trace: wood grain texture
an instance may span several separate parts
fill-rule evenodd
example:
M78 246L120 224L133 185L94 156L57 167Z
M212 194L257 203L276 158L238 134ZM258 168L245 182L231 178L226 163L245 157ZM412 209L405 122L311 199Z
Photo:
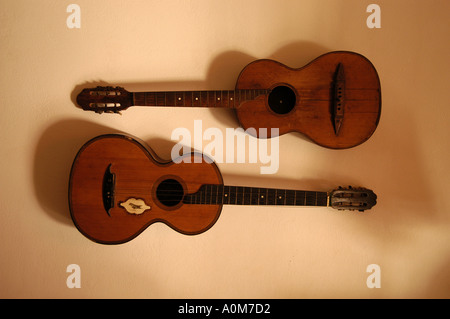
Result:
M180 233L191 235L202 233L212 227L219 217L223 204L229 205L328 206L340 210L365 211L376 204L376 195L370 190L363 188L339 188L329 192L224 185L222 177L216 164L210 159L199 153L186 154L172 161L163 161L149 148L139 141L129 136L117 134L99 136L87 142L79 151L72 166L69 185L69 204L72 219L77 228L87 237L96 242L107 244L117 244L126 242L132 239L153 223L161 221Z
M176 107L219 107L235 109L239 123L246 130L250 128L256 129L256 133L247 132L258 137L273 138L272 129L278 129L277 136L292 132L302 133L317 144L327 148L342 149L357 146L370 138L378 125L381 112L381 89L378 74L371 62L361 54L345 51L333 51L320 56L302 68L294 69L272 60L263 59L252 62L241 71L234 91L209 91L129 92L119 87L99 87L92 89L85 89L77 96L77 102L83 109L98 112L119 112L131 106ZM335 89L338 82L336 76L338 68L343 70L341 81L345 84L342 91L344 97L342 109L339 109L339 128L335 130L336 110L335 105L340 99L336 97ZM285 107L290 93L293 97L292 106L283 111L274 106L279 100ZM275 90L285 86L289 92L284 92L273 99Z
M195 193L203 183L218 184L223 184L222 178L215 164L206 162L194 163L195 159L199 154L190 154L192 163L181 163L165 162L156 156L152 150L145 147L139 142L133 138L121 135L107 135L98 137L85 144L76 157L70 174L69 201L71 216L78 229L87 237L97 242L107 244L117 244L131 240L153 223L158 222L163 222L177 231L186 234L196 234L206 231L215 223L221 212L221 205L179 205L176 209L164 207L156 198L155 186L163 177L174 177L179 179L186 193ZM110 211L110 216L106 213L102 200L102 183L105 170L111 164L111 173L116 174L115 193L115 205ZM142 199L152 208L142 215L131 215L116 203L124 202L132 197Z
M300 69L293 69L275 61L269 60L258 60L248 65L241 73L237 82L236 89L261 88L270 89L283 83L292 88L296 95L296 104L292 111L287 114L282 115L272 112L268 105L267 100L263 97L242 103L237 109L237 116L242 127L246 129L250 127L259 128L279 128L280 135L290 132L300 132L321 146L338 149L353 147L360 144L369 139L377 127L381 112L381 90L378 75L371 62L361 55L351 52L330 52L319 57ZM336 70L339 63L344 66L346 87L345 92L346 97L345 114L341 130L337 136L334 131L332 118L333 88L333 82Z

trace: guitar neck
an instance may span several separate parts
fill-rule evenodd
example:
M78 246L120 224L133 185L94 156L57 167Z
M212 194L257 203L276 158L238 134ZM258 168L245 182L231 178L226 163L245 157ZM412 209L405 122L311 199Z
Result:
M259 96L267 93L267 90L251 89L247 90L232 90L210 91L178 91L156 92L132 92L132 104L136 106L166 106L189 107L212 107L233 108L237 107L241 103L248 100L252 100Z
M284 189L262 188L234 186L216 185L207 184L209 185L202 185L197 193L185 195L182 203L189 204L219 204L242 205L271 205L294 206L328 206L328 196L327 192L306 191Z

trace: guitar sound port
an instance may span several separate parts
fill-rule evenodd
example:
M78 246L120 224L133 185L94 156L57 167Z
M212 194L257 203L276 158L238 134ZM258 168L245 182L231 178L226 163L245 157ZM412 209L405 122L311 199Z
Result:
M275 113L281 115L287 114L292 111L296 104L296 95L293 89L289 87L284 85L280 85L272 89L269 94L268 99L268 104L270 109Z
M165 206L169 207L173 207L177 205L182 201L184 194L183 187L180 182L174 179L164 179L158 186L156 190L156 196L159 202Z

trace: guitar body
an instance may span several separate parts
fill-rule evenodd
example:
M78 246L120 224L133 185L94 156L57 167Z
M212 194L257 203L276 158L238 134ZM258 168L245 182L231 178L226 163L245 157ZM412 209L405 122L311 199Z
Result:
M205 162L202 155L194 153L184 156L190 157L191 163L183 163L166 162L157 157L153 151L134 139L123 135L104 135L95 138L85 144L75 158L70 175L69 192L69 203L71 216L77 228L86 236L96 242L107 244L123 243L132 239L153 223L162 222L179 232L185 234L198 234L207 230L217 221L223 205L186 205L182 203L183 194L194 193L205 183L223 185L222 177L216 165ZM179 189L179 196L173 196L173 189ZM169 188L172 195L168 197L165 193Z
M255 99L243 102L236 109L238 119L243 129L256 128L256 137L265 137L260 135L259 128L267 128L267 137L271 137L271 128L279 128L279 135L291 132L299 132L305 135L319 145L329 148L340 149L352 147L360 144L369 139L378 125L381 109L381 95L380 82L376 71L371 62L361 55L351 52L338 51L325 54L317 58L304 67L297 69L293 69L271 60L256 60L245 67L239 76L236 86L236 90L255 89L268 89L272 91L267 95L260 95ZM337 91L336 84L340 68L342 73L342 90ZM341 122L337 130L335 122L338 117Z
M291 132L300 132L317 144L331 149L343 149L357 146L371 137L379 122L381 111L381 91L379 77L372 63L362 55L353 52L336 51L327 53L317 58L302 68L294 69L272 60L257 60L247 65L240 74L234 91L211 91L129 92L120 87L98 87L91 89L84 89L77 97L77 103L85 110L98 112L117 113L131 106L222 107L235 109L239 123L250 135L261 138L269 138ZM279 129L272 133L272 129Z

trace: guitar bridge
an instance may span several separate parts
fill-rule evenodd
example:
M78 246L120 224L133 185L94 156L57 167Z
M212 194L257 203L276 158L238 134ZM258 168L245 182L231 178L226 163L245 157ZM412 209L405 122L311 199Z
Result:
M110 209L114 207L114 203L115 181L115 176L116 175L111 172L111 163L106 170L103 179L102 192L103 204L106 211L109 216L111 216L110 213Z
M338 135L344 119L345 97L345 77L343 64L339 63L336 70L334 81L333 109L333 113L332 118L334 127L335 135Z

